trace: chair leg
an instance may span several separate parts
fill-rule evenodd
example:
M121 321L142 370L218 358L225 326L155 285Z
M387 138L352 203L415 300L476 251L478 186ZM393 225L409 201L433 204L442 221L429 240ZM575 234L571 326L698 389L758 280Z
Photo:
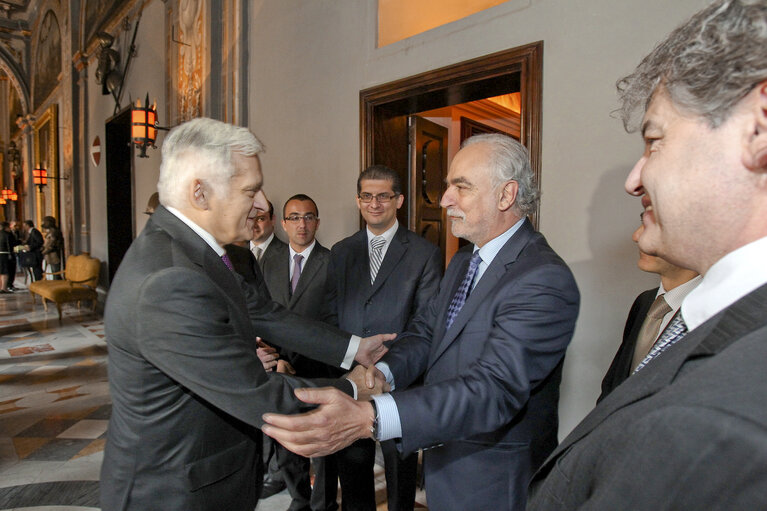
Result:
M46 298L41 296L41 299L44 307L44 311L47 312L48 310L47 306L47 302Z
M56 306L57 306L59 322L63 321L62 320L62 307L61 303L57 302L56 301Z
M33 306L36 305L35 293L34 293L30 291L30 294L32 298L33 304Z

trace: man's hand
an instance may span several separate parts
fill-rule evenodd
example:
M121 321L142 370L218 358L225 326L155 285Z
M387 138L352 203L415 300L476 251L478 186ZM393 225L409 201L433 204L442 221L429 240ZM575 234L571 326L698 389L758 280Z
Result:
M355 358L357 362L367 367L374 364L389 350L383 344L384 341L392 340L396 338L396 334L380 334L369 337L362 338Z
M290 363L283 359L277 360L277 365L276 372L291 375L295 375L296 371Z
M304 457L324 456L335 452L362 438L372 438L371 430L375 415L372 405L368 402L356 401L336 388L327 387L318 389L310 388L296 389L295 394L301 401L321 405L308 413L294 415L264 414L263 419L265 423L261 431L279 442L288 449Z
M374 365L367 369L363 365L358 365L344 377L353 381L357 388L357 400L370 400L372 395L379 394L390 391L390 386L386 381L384 376Z
M279 355L276 349L264 343L260 337L256 337L257 347L257 354L263 366L265 371L272 371L278 364Z

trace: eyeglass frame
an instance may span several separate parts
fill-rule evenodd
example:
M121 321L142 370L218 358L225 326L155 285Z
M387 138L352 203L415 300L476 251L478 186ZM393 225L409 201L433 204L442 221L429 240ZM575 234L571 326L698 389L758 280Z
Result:
M402 194L398 193L394 193L390 194L384 192L377 194L370 194L366 192L361 193L357 194L358 199L362 202L367 204L373 202L374 198L379 204L385 204L391 202L395 198ZM362 195L368 195L369 197L367 199Z
M283 220L294 223L298 224L302 220L307 223L312 223L318 221L319 217L313 213L308 213L304 215L292 215L283 218Z

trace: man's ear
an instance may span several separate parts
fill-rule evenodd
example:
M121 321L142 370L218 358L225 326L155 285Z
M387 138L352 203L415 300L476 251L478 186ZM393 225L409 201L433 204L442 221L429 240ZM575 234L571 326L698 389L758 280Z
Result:
M205 184L198 179L192 180L189 190L189 202L195 209L206 210L209 208L208 197L209 193Z
M509 181L504 184L502 188L498 206L499 210L506 211L511 208L514 204L516 200L517 195L519 186L516 181Z
M755 117L754 129L747 142L743 157L743 163L745 167L754 172L764 173L767 172L767 81L759 84L753 92L756 96L756 100L752 110Z

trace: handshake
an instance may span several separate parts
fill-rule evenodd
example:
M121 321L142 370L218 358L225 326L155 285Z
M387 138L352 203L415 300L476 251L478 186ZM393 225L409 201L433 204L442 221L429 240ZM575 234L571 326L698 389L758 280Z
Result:
M370 400L373 395L379 394L390 391L390 386L386 381L384 374L372 364L366 367L362 365L358 365L351 371L344 376L356 385L358 401Z

